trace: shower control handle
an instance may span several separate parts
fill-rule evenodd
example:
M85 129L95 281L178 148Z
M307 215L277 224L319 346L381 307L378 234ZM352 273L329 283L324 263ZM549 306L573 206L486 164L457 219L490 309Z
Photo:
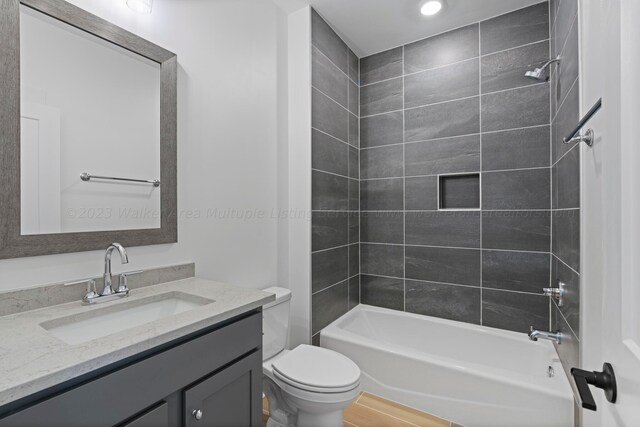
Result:
M605 396L610 403L615 403L617 398L617 389L614 371L612 365L608 363L604 363L602 372L594 371L588 371L576 368L571 368L571 374L573 377L579 393L583 408L596 411L597 407L589 386L591 385L604 390Z

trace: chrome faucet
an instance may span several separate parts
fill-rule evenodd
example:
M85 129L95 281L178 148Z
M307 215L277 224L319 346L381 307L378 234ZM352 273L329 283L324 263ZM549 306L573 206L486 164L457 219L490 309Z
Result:
M559 344L561 343L562 333L559 331L554 332L535 330L533 326L531 326L530 331L528 335L531 341L538 341L538 339L544 339L554 341Z
M101 291L101 296L106 296L111 295L115 293L112 287L111 257L114 249L117 249L120 255L122 265L128 263L128 257L127 253L125 249L120 243L114 242L106 249L104 263L104 285L102 293Z

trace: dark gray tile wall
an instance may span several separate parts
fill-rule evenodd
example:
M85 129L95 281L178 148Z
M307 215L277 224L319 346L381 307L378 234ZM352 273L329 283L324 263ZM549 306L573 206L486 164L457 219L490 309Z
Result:
M312 202L312 308L311 312L312 343L318 344L320 330L358 304L360 300L360 184L360 68L359 59L347 45L316 12L312 11ZM368 156L371 166L365 173L369 175L383 175L393 173L393 164L378 156ZM388 102L384 96L382 100L372 98L370 109L375 109L377 105L384 105Z
M554 18L551 28L551 56L561 56L562 60L558 67L554 67L551 76L552 95L551 104L552 126L552 244L551 281L554 288L560 280L566 285L567 295L561 308L554 299L552 305L552 329L561 331L565 336L561 344L556 344L556 348L565 371L571 382L570 368L580 366L579 346L580 294L580 175L580 146L562 144L562 137L572 129L580 118L579 97L578 0L553 0L550 7Z
M543 287L549 286L552 270L567 276L569 272L552 263L551 224L572 222L566 218L551 215L551 119L550 84L524 79L525 71L547 60L550 54L549 6L546 2L361 59L360 64L361 97L360 168L360 222L361 303L523 332L533 325L544 330L550 327L550 299L541 295ZM479 174L481 183L464 194L481 199L481 210L438 210L438 174ZM558 193L566 204L577 185L574 175L559 169ZM554 240L571 263L575 260L570 244ZM575 316L575 306L567 307L567 316ZM341 221L333 217L326 228ZM343 167L342 163L334 162L333 168ZM321 243L327 239L318 232Z

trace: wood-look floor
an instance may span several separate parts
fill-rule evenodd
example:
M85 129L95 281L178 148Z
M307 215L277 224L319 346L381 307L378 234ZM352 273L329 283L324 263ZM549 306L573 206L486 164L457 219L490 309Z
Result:
M346 408L344 415L344 427L453 427L452 423L442 419L420 411L385 399L363 391L356 400ZM268 418L268 403L266 397L263 400L263 422L265 425Z

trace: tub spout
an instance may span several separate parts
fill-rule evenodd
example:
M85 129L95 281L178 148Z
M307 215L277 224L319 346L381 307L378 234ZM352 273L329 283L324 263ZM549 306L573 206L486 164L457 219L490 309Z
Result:
M535 330L533 326L531 326L530 331L528 335L531 341L538 341L538 339L544 339L554 341L560 344L561 342L562 333L559 331L554 332Z

